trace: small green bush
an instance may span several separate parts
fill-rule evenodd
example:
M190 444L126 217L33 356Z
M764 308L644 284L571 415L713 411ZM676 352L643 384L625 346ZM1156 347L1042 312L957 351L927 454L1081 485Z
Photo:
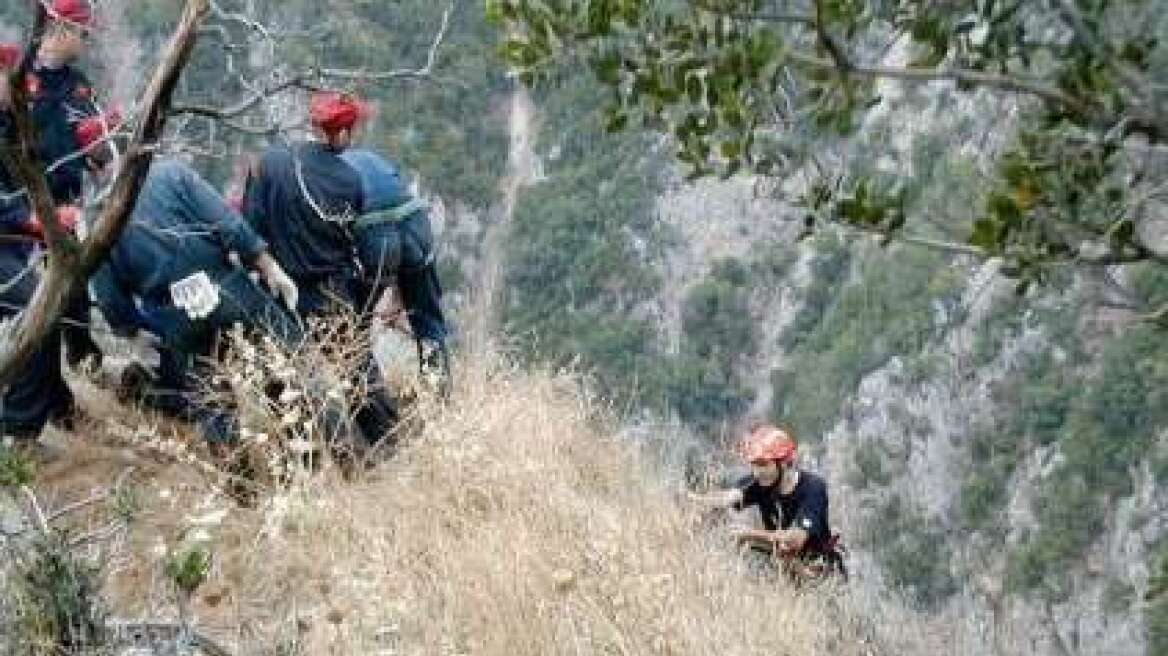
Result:
M898 496L894 496L874 512L865 529L865 541L874 551L882 571L892 585L905 591L913 601L923 608L936 608L958 590L957 582L951 571L952 555L946 544L942 527L936 520L925 515L921 511L910 506Z

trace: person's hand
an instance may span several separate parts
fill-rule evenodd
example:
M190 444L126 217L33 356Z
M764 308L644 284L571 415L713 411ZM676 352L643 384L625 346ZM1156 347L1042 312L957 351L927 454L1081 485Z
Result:
M741 542L770 542L773 538L768 532L749 527L738 526L731 528L731 534L736 541Z
M295 311L298 303L298 290L294 282L269 254L263 253L256 259L256 267L268 287L277 298L281 299L290 311Z
M57 208L56 213L57 220L62 229L70 233L74 233L81 220L82 212L80 208L74 205L64 205Z
M141 351L148 351L155 350L161 345L161 339L156 335L148 331L139 329L129 340L135 347Z

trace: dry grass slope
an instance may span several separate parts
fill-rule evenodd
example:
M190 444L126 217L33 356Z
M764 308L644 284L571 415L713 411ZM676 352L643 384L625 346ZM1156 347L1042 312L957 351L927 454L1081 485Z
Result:
M191 609L199 626L239 654L471 654L496 655L601 654L874 654L839 593L809 594L792 591L780 580L758 578L724 541L703 531L648 455L635 445L601 433L605 410L589 400L572 377L518 371L499 358L483 357L459 371L460 383L448 408L427 408L426 429L395 458L355 483L320 474L264 496L256 509L237 508L216 491L210 477L185 463L141 465L143 511L108 579L116 616L151 617L174 612L162 571L163 553L199 529L208 532L215 562L208 580L197 592Z

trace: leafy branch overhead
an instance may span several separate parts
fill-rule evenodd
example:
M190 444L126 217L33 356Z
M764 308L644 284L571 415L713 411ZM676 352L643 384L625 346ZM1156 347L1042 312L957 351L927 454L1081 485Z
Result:
M939 220L963 243L936 243L978 256L1006 258L1005 271L1026 283L1041 280L1050 264L1116 264L1165 260L1145 236L1163 186L1168 121L1160 109L1168 52L1156 38L1159 3L1147 0L1113 4L1104 0L970 0L940 3L917 0L679 0L668 2L641 0L489 0L488 14L511 34L501 51L526 84L535 84L571 64L586 63L608 91L608 129L643 128L670 134L678 158L694 177L748 172L781 179L785 193L800 197L809 229L830 221L892 239L931 241L904 213L913 182L910 171L823 164L824 154L865 136L874 113L915 111L886 98L888 86L929 87L957 112L962 96L978 101L998 118L995 128L1008 136L1003 146L978 154L993 159L989 184L974 221ZM817 179L797 185L793 181L811 171Z

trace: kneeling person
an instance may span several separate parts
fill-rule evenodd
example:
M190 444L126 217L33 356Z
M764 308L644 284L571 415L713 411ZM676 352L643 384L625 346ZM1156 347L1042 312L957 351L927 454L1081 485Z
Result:
M737 529L736 536L740 541L753 547L763 548L789 560L797 561L801 568L797 573L815 575L825 568L832 568L846 575L837 542L829 527L829 503L826 483L821 477L798 468L796 464L797 444L783 429L764 424L753 428L743 442L742 455L751 467L752 473L740 480L735 488L696 498L707 504L741 510L748 507L757 507L764 529L749 528Z
M145 330L161 338L159 384L173 391L154 405L199 423L211 442L232 442L236 428L232 416L206 407L197 397L196 376L204 375L219 333L237 323L266 331L290 346L303 338L301 326L290 310L297 302L297 287L268 253L266 243L233 211L211 186L180 160L155 160L142 187L133 213L119 240L91 281L95 299L113 329L124 334ZM247 269L232 263L229 255L235 252L246 265L258 272L273 293L269 294L252 280Z

